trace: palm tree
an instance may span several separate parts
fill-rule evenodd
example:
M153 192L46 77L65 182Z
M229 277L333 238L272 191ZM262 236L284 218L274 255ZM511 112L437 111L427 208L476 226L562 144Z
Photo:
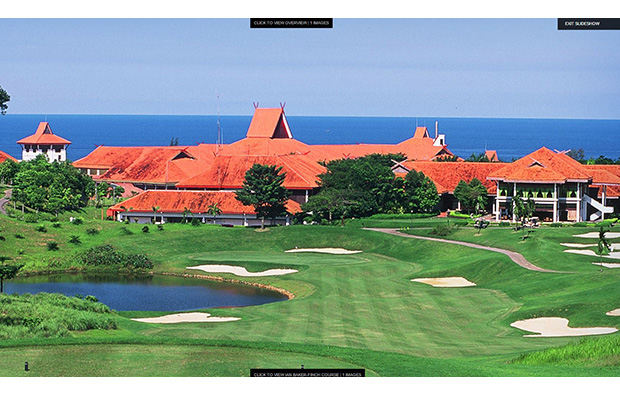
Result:
M605 230L602 225L599 230L599 239L598 243L597 252L599 256L599 259L601 259L600 266L601 264L601 271L602 273L603 269L602 255L608 253L610 249L611 246L609 242L606 238L606 230Z
M207 214L208 212L208 214L213 216L213 222L215 223L216 216L222 213L222 210L219 208L218 203L215 203L208 206Z
M184 207L184 211L182 213L183 223L186 224L187 222L187 217L190 215L192 215L192 212L186 207Z
M154 216L153 223L157 222L156 221L156 214L157 212L160 208L160 206L152 206L152 211L154 212Z

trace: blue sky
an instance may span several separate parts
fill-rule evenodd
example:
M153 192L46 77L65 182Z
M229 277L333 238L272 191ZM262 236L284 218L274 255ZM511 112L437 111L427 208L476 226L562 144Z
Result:
M556 19L334 19L334 29L249 29L249 19L0 19L4 36L0 44L0 84L10 93L9 114L215 114L217 110L216 89L220 96L220 106L222 115L251 115L253 102L259 101L261 107L271 107L285 101L288 115L573 118L600 119L620 119L620 31L558 31Z

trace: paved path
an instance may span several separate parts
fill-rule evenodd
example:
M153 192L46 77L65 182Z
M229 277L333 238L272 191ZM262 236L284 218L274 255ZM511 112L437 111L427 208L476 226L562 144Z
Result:
M369 230L376 231L393 235L429 241L440 242L465 246L504 254L511 258L511 260L523 268L534 271L553 273L570 273L544 269L534 265L528 261L520 254L512 251L491 247L484 246L467 242L435 238L406 234L400 232L396 229L370 228L363 228Z
M0 214L2 214L6 215L5 207L7 203L8 203L12 193L12 189L7 189L3 198L0 199Z

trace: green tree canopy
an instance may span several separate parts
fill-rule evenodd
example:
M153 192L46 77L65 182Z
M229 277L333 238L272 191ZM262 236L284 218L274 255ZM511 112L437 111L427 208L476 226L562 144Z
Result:
M12 184L15 177L19 169L19 164L13 160L7 159L4 162L0 163L0 181L6 184Z
M242 189L236 192L236 199L246 205L253 206L255 211L262 221L261 228L264 228L264 222L265 218L274 218L279 215L286 213L286 203L289 197L289 192L283 185L286 173L282 172L282 167L277 167L274 165L268 165L254 164L246 173Z
M30 208L57 214L64 211L75 210L86 206L88 199L94 195L95 185L92 179L75 168L68 162L57 162L49 163L43 154L31 161L20 162L18 171L14 178L12 200L21 202Z
M3 281L6 279L11 279L15 277L19 271L24 265L5 265L3 262L0 266L0 293L4 292L3 291ZM6 257L0 257L2 261L6 260Z
M5 104L10 101L10 97L8 93L0 86L0 114L5 115L9 105Z
M412 169L405 177L404 189L407 198L408 208L410 212L419 213L425 213L432 212L436 207L440 200L437 190L435 185L429 177L425 176L423 172L418 172Z
M454 191L454 195L457 200L459 200L466 210L478 212L484 208L488 201L488 193L485 186L476 178L474 178L468 183L461 179Z

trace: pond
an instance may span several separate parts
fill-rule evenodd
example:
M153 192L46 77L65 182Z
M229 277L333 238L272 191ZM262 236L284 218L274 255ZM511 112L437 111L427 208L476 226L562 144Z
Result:
M76 275L60 274L18 278L5 282L5 293L10 294L15 293L22 294L26 293L35 294L40 292L59 293L69 296L82 295L93 295L112 309L119 311L183 311L219 307L236 307L258 305L286 300L287 297L277 292L252 286L190 278L157 275L145 277L122 277L111 275Z

